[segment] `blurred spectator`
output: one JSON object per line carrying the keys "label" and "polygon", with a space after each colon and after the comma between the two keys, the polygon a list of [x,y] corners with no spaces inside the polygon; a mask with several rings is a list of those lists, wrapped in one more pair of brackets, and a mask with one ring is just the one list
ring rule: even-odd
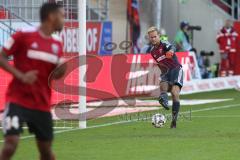
{"label": "blurred spectator", "polygon": [[150,53],[151,47],[149,40],[147,35],[144,36],[145,44],[141,49],[140,53]]}
{"label": "blurred spectator", "polygon": [[205,51],[203,50],[199,53],[201,54],[196,54],[199,68],[200,68],[201,75],[203,79],[212,78],[217,76],[216,73],[217,65],[215,64],[212,65],[210,62],[210,57],[215,55],[213,51]]}
{"label": "blurred spectator", "polygon": [[192,47],[190,43],[190,36],[188,28],[189,27],[189,23],[184,21],[180,23],[180,28],[175,37],[174,42],[176,49],[176,51],[188,51],[192,50]]}
{"label": "blurred spectator", "polygon": [[226,20],[225,24],[222,29],[218,32],[216,41],[218,42],[221,58],[219,75],[223,77],[226,76],[230,76],[234,74],[234,69],[237,62],[235,62],[236,56],[238,37],[238,35],[234,28],[232,26],[232,21],[230,20]]}
{"label": "blurred spectator", "polygon": [[165,29],[162,28],[160,31],[160,35],[161,33],[160,38],[162,41],[168,41],[168,37],[166,33]]}

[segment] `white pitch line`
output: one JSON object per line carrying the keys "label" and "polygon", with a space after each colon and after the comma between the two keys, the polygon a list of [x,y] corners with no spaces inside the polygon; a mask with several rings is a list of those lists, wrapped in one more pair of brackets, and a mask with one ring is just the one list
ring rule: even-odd
{"label": "white pitch line", "polygon": [[240,115],[212,115],[208,116],[200,115],[198,116],[190,116],[193,118],[240,118]]}
{"label": "white pitch line", "polygon": [[[140,119],[134,119],[132,120],[126,121],[122,121],[110,123],[108,123],[100,125],[91,126],[84,129],[78,128],[63,130],[59,131],[55,131],[54,134],[64,133],[67,132],[79,130],[84,130],[93,128],[97,128],[109,126],[120,124],[122,124],[134,122],[138,121]],[[228,105],[217,107],[211,107],[202,109],[194,110],[190,111],[193,113],[206,111],[217,110],[231,108],[240,106],[240,104],[234,104],[232,105]],[[21,140],[26,139],[33,138],[34,136],[35,135],[32,135],[28,136],[24,136],[20,138]],[[189,111],[184,111],[186,112],[179,112],[182,114],[189,113]],[[4,141],[5,140],[0,140],[0,143],[3,143]],[[146,118],[144,119],[148,119],[150,118]]]}

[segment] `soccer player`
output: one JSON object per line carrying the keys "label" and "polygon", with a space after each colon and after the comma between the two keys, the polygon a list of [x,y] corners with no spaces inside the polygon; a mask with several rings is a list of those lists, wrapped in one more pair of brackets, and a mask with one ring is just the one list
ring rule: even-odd
{"label": "soccer player", "polygon": [[[49,76],[56,67],[59,66],[62,60],[63,48],[62,42],[58,39],[54,38],[52,34],[57,31],[61,31],[64,25],[64,10],[59,4],[49,2],[42,5],[40,12],[40,16],[41,24],[39,28],[19,31],[12,35],[10,39],[5,44],[0,54],[0,67],[14,76],[9,86],[6,95],[6,105],[4,113],[3,122],[4,143],[0,155],[0,160],[9,160],[14,154],[19,141],[19,136],[23,129],[23,123],[26,123],[29,129],[29,132],[34,134],[36,139],[37,145],[40,155],[40,160],[55,160],[54,155],[51,148],[53,139],[53,123],[50,111],[50,104],[51,90],[49,86]],[[55,76],[59,78],[64,75],[64,67],[56,73],[53,73],[53,77]],[[14,67],[8,63],[7,57],[13,55]]]}
{"label": "soccer player", "polygon": [[159,30],[155,27],[150,27],[147,32],[150,42],[152,46],[151,51],[150,50],[152,56],[158,64],[159,67],[161,71],[160,82],[160,87],[161,93],[159,97],[159,103],[167,110],[169,110],[168,101],[168,97],[167,92],[170,91],[172,96],[173,103],[172,108],[172,117],[171,128],[176,128],[176,123],[178,114],[180,107],[180,101],[179,96],[181,89],[183,85],[183,72],[181,64],[179,63],[176,55],[175,54],[175,50],[174,48],[169,42],[160,40],[160,34]]}

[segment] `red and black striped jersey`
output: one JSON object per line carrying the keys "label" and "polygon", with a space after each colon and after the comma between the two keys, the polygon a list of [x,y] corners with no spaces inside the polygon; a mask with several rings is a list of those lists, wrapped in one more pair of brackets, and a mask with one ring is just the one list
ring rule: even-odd
{"label": "red and black striped jersey", "polygon": [[[167,70],[179,67],[181,67],[181,64],[179,62],[175,53],[175,49],[173,45],[172,45],[167,41],[160,41],[160,44],[158,46],[154,46],[152,47],[150,52],[155,61],[159,64],[158,65],[162,72],[166,70],[167,68]],[[174,53],[172,57],[167,59],[166,54],[168,52],[171,51]]]}

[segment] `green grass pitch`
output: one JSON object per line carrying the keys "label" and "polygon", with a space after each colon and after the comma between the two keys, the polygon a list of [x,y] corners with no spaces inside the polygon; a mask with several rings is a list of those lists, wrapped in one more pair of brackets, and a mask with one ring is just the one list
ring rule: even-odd
{"label": "green grass pitch", "polygon": [[[55,139],[53,147],[56,154],[57,160],[235,160],[239,159],[240,151],[240,92],[232,90],[219,91],[181,96],[182,99],[225,99],[229,98],[234,99],[230,101],[190,106],[182,106],[181,111],[188,111],[191,106],[192,110],[192,119],[180,120],[176,129],[169,129],[169,122],[162,128],[154,128],[149,121],[139,121],[127,122],[104,126],[99,126],[111,122],[119,122],[121,117],[105,118],[89,121],[89,126],[98,126],[96,127],[83,130],[70,130],[55,134]],[[35,160],[39,158],[33,137],[27,138],[21,140],[19,147],[16,154],[13,159],[16,160]],[[0,146],[3,146],[1,141]]]}

